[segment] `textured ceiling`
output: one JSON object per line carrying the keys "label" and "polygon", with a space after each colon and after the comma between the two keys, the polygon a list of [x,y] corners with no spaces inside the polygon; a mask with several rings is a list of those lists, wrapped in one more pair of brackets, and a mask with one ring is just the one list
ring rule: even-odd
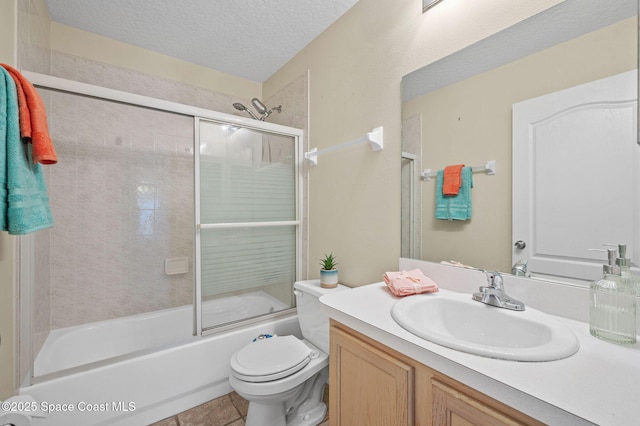
{"label": "textured ceiling", "polygon": [[52,20],[70,26],[231,74],[259,82],[266,80],[355,4],[356,0],[46,0]]}

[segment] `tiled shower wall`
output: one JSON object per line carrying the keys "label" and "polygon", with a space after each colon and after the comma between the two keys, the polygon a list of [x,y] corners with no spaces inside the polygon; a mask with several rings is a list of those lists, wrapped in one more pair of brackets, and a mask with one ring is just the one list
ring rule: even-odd
{"label": "tiled shower wall", "polygon": [[74,95],[52,92],[49,117],[50,129],[59,157],[59,163],[52,168],[48,186],[55,225],[51,232],[51,328],[59,328],[188,304],[192,302],[192,267],[189,273],[169,276],[164,273],[164,260],[173,257],[188,257],[192,266],[193,248],[193,118]]}
{"label": "tiled shower wall", "polygon": [[[191,118],[67,94],[51,93],[50,128],[61,160],[51,171],[49,190],[56,225],[51,232],[51,327],[58,328],[188,304],[192,302],[193,278],[193,123]],[[93,61],[54,52],[52,56],[52,74],[56,76],[229,113],[238,113],[232,106],[234,99],[226,95]],[[190,273],[169,277],[163,273],[164,260],[170,257],[189,257]],[[286,91],[299,103],[300,86],[306,87],[306,77],[295,81],[279,95],[287,112]],[[288,114],[297,115],[293,109]]]}

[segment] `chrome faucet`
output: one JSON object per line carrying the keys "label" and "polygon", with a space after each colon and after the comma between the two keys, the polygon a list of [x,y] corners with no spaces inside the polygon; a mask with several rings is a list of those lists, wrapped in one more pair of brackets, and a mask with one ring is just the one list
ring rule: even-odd
{"label": "chrome faucet", "polygon": [[529,271],[528,270],[528,262],[524,260],[518,260],[512,267],[511,273],[515,276],[517,276],[530,277],[531,275]]}
{"label": "chrome faucet", "polygon": [[523,302],[511,298],[504,292],[502,276],[497,272],[484,271],[487,277],[488,286],[479,286],[479,291],[473,294],[472,299],[479,302],[496,307],[519,311],[525,310],[525,306]]}

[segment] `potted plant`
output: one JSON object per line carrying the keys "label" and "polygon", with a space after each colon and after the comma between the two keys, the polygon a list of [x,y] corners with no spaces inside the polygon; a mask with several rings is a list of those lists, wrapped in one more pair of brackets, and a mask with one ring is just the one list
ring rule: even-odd
{"label": "potted plant", "polygon": [[326,288],[333,288],[337,287],[338,283],[338,272],[336,258],[332,253],[325,255],[320,261],[321,268],[320,271],[320,281],[321,287]]}

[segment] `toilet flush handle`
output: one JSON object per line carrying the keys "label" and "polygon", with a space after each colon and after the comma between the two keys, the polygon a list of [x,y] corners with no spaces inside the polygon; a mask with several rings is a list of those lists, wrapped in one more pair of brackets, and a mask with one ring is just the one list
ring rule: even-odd
{"label": "toilet flush handle", "polygon": [[304,293],[296,289],[294,289],[293,292],[296,297],[303,297],[303,295]]}

